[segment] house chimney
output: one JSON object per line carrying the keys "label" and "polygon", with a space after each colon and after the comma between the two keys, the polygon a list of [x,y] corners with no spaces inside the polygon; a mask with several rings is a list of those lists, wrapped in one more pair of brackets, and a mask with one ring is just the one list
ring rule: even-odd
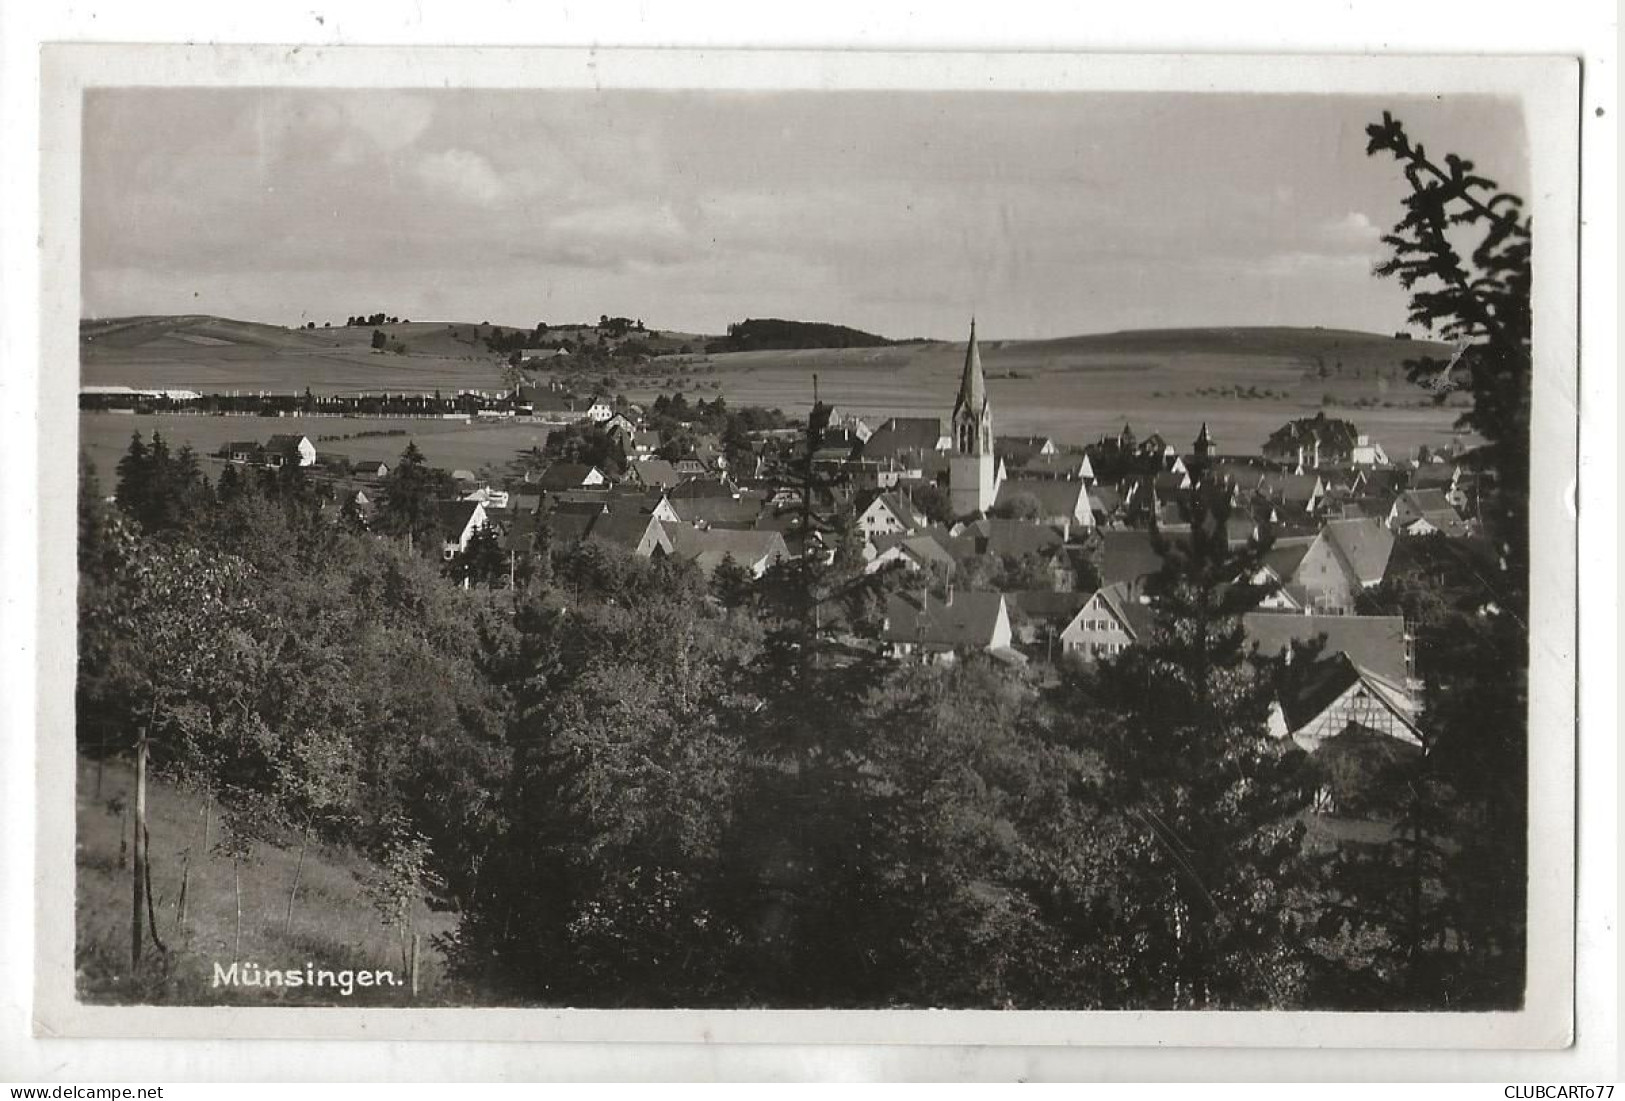
{"label": "house chimney", "polygon": [[954,591],[954,586],[952,580],[947,583],[946,606],[950,607],[953,605]]}

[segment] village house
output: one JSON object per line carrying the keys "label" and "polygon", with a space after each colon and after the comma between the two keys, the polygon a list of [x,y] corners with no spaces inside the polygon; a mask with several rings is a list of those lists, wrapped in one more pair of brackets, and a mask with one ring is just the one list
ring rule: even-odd
{"label": "village house", "polygon": [[1468,506],[1473,476],[1462,469],[1459,464],[1442,462],[1420,463],[1411,475],[1409,488],[1415,490],[1440,490],[1447,502],[1461,514]]}
{"label": "village house", "polygon": [[435,509],[438,529],[442,540],[442,557],[447,561],[464,551],[476,531],[488,525],[488,517],[484,506],[476,501],[436,502]]}
{"label": "village house", "polygon": [[1255,491],[1257,496],[1269,502],[1286,513],[1301,516],[1313,515],[1318,510],[1325,493],[1323,480],[1315,473],[1298,474],[1269,472],[1262,476]]}
{"label": "village house", "polygon": [[996,458],[1012,468],[1019,468],[1042,456],[1055,456],[1059,450],[1051,438],[1044,436],[1015,436],[1001,435],[994,438],[994,449]]}
{"label": "village house", "polygon": [[1089,597],[1060,633],[1063,652],[1088,664],[1115,655],[1148,637],[1153,625],[1153,614],[1150,608],[1138,600],[1128,585],[1118,582],[1104,586]]}
{"label": "village house", "polygon": [[[1310,752],[1330,739],[1357,731],[1383,735],[1418,748],[1421,743],[1416,729],[1420,687],[1414,679],[1414,644],[1401,616],[1305,616],[1253,613],[1242,617],[1246,635],[1260,659],[1285,659],[1289,669],[1280,698],[1273,703],[1269,721],[1272,736],[1289,737]],[[1308,661],[1302,647],[1320,645],[1319,653]]]}
{"label": "village house", "polygon": [[864,573],[875,573],[890,566],[898,565],[913,572],[924,570],[936,570],[950,577],[956,568],[956,560],[944,539],[945,533],[925,531],[912,534],[877,534],[866,543]]}
{"label": "village house", "polygon": [[952,449],[952,440],[945,431],[942,420],[936,417],[894,417],[888,419],[863,442],[863,456],[876,459],[898,458],[909,453],[946,452]]}
{"label": "village house", "polygon": [[569,549],[588,543],[610,546],[642,559],[674,553],[673,540],[665,525],[653,514],[629,509],[615,510],[606,502],[595,509],[574,504],[559,508],[550,514],[547,522],[552,548]]}
{"label": "village house", "polygon": [[1314,416],[1291,421],[1272,433],[1260,450],[1266,459],[1308,470],[1316,469],[1322,465],[1343,465],[1352,463],[1355,450],[1363,436],[1351,422],[1327,417],[1323,410]]}
{"label": "village house", "polygon": [[1012,649],[1013,635],[1006,598],[998,592],[955,591],[951,586],[943,599],[925,592],[894,594],[888,598],[880,639],[892,656],[931,663],[953,663],[961,653],[985,652],[1013,665],[1025,664],[1025,658]]}
{"label": "village house", "polygon": [[1438,534],[1450,537],[1461,537],[1470,534],[1470,528],[1446,498],[1444,491],[1437,489],[1403,491],[1395,500],[1387,518],[1387,524],[1395,533],[1406,536],[1420,536]]}
{"label": "village house", "polygon": [[1091,507],[1088,486],[1086,482],[1036,478],[1016,477],[1003,482],[998,488],[993,511],[1002,514],[1029,504],[1037,510],[1031,517],[1013,516],[1017,519],[1030,519],[1038,523],[1061,527],[1064,537],[1070,537],[1071,529],[1088,529],[1094,525],[1094,515]]}
{"label": "village house", "polygon": [[275,434],[270,437],[265,447],[265,465],[274,468],[288,466],[309,467],[315,465],[317,458],[317,451],[314,445],[306,436],[297,434]]}
{"label": "village house", "polygon": [[602,485],[607,484],[607,479],[603,472],[596,467],[586,464],[562,462],[554,462],[542,473],[536,483],[543,491],[550,492]]}
{"label": "village house", "polygon": [[906,498],[895,493],[876,492],[872,495],[867,502],[861,505],[857,517],[858,528],[867,539],[877,535],[891,535],[911,532],[922,526],[923,521]]}
{"label": "village house", "polygon": [[663,491],[644,489],[630,485],[614,486],[605,485],[560,492],[549,496],[549,511],[587,513],[606,509],[616,514],[651,515],[665,523],[674,524],[681,521]]}
{"label": "village house", "polygon": [[1381,522],[1369,519],[1327,521],[1316,536],[1309,539],[1281,539],[1266,553],[1264,565],[1252,580],[1257,584],[1272,583],[1280,587],[1264,599],[1264,606],[1281,610],[1310,611],[1331,615],[1353,615],[1359,593],[1382,583],[1394,546],[1394,536]]}
{"label": "village house", "polygon": [[782,533],[772,530],[697,528],[689,524],[678,524],[672,530],[673,552],[676,557],[693,561],[706,577],[710,577],[722,562],[729,559],[748,572],[753,579],[760,579],[775,563],[789,559],[790,555]]}
{"label": "village house", "polygon": [[640,459],[629,464],[626,473],[626,480],[650,488],[673,489],[683,481],[683,475],[679,473],[675,465],[666,460],[651,457]]}
{"label": "village house", "polygon": [[1087,454],[1078,452],[1065,452],[1034,455],[1022,462],[1009,461],[1005,477],[1015,477],[1026,480],[1035,479],[1051,479],[1071,481],[1080,481],[1091,484],[1096,481],[1093,466]]}

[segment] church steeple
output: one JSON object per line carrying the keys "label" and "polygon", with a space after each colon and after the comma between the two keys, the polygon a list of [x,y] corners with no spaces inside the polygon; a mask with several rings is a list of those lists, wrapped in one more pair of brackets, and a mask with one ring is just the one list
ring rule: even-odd
{"label": "church steeple", "polygon": [[1204,420],[1201,425],[1199,433],[1194,443],[1194,454],[1201,459],[1210,457],[1214,449],[1214,443],[1207,424]]}
{"label": "church steeple", "polygon": [[980,358],[973,317],[971,321],[970,332],[960,388],[951,417],[955,451],[961,454],[976,455],[992,452],[991,419],[986,384]]}
{"label": "church steeple", "polygon": [[957,517],[986,512],[993,507],[997,492],[992,421],[988,392],[981,362],[973,317],[959,391],[951,415],[951,434],[953,445],[949,463],[950,503]]}

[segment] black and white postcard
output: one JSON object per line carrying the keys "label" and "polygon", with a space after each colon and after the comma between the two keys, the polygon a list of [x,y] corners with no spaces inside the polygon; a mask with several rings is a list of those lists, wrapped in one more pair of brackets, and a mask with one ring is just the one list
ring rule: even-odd
{"label": "black and white postcard", "polygon": [[1573,1026],[1578,177],[1579,66],[1571,59],[76,47],[44,53],[41,423],[56,489],[42,494],[37,1020],[57,1035],[901,1042],[1504,1048],[1565,1046]]}

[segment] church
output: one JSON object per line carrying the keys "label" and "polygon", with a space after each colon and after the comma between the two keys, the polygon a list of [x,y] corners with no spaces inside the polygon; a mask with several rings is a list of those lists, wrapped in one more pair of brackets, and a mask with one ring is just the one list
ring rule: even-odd
{"label": "church", "polygon": [[961,518],[991,510],[997,495],[994,437],[989,400],[978,348],[973,317],[959,392],[951,415],[950,426],[951,449],[948,463],[950,504],[955,517]]}

